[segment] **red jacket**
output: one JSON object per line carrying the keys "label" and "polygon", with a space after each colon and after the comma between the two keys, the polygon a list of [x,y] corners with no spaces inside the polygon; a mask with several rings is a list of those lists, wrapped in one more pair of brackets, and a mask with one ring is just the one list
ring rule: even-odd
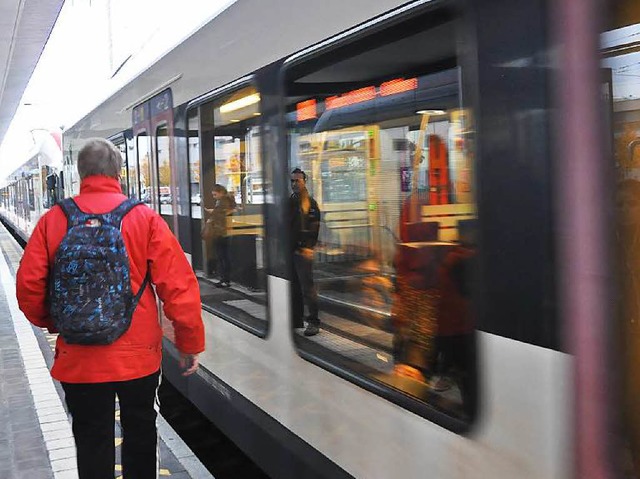
{"label": "red jacket", "polygon": [[[470,263],[476,255],[475,249],[466,246],[458,245],[445,258],[438,271],[438,279],[440,296],[437,307],[437,336],[448,336],[468,334],[472,332],[475,326],[475,320],[469,291],[463,291],[467,287],[461,282],[468,282],[471,268]],[[460,269],[466,263],[466,269],[461,271]]]}
{"label": "red jacket", "polygon": [[[183,353],[195,354],[204,351],[204,329],[201,316],[201,304],[198,282],[178,242],[163,219],[147,206],[137,206],[124,217],[121,228],[130,262],[131,285],[134,293],[138,291],[144,279],[149,261],[152,281],[157,294],[162,301],[165,314],[173,322],[176,346]],[[124,335],[110,345],[91,346],[68,344],[59,336],[57,340],[52,376],[60,381],[72,383],[92,383],[131,380],[151,374],[160,368],[162,354],[161,347],[162,334],[154,288],[147,286],[134,313],[130,327]],[[54,331],[47,305],[48,276],[58,247],[67,230],[66,218],[60,206],[55,206],[40,219],[27,244],[17,274],[17,297],[20,308],[32,324]],[[98,214],[109,212],[127,198],[122,193],[118,180],[104,176],[91,176],[82,181],[80,194],[74,199],[82,211]]]}

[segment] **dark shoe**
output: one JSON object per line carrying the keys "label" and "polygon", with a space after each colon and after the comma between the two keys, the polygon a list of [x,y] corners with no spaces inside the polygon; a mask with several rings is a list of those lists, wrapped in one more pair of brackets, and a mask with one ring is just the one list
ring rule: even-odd
{"label": "dark shoe", "polygon": [[319,333],[319,327],[316,325],[309,324],[306,328],[304,332],[304,335],[308,337],[311,336],[313,336]]}
{"label": "dark shoe", "polygon": [[215,283],[214,282],[214,286],[220,288],[226,288],[230,287],[230,283],[229,282],[219,281]]}

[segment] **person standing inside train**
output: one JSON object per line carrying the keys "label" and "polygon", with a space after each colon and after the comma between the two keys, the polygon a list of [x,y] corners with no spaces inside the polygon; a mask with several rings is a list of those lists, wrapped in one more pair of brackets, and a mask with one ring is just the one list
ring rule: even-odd
{"label": "person standing inside train", "polygon": [[219,281],[214,285],[217,287],[228,288],[230,285],[230,274],[231,262],[229,250],[229,241],[228,234],[227,217],[232,214],[236,206],[232,196],[230,196],[225,187],[219,184],[215,184],[212,189],[212,193],[215,203],[212,209],[205,208],[206,213],[209,215],[207,228],[211,233],[211,238],[215,251],[215,256],[219,277]]}
{"label": "person standing inside train", "polygon": [[[198,367],[198,355],[204,350],[205,344],[198,282],[177,240],[159,214],[142,204],[131,203],[127,213],[118,213],[121,239],[125,250],[118,257],[127,260],[132,293],[138,292],[139,300],[131,315],[119,309],[111,309],[108,321],[118,314],[130,317],[131,321],[122,334],[110,343],[86,345],[58,336],[51,375],[63,384],[77,451],[77,462],[80,479],[113,479],[115,466],[115,398],[119,399],[121,424],[123,433],[122,462],[124,478],[154,478],[158,475],[157,400],[162,354],[162,329],[159,321],[156,294],[161,299],[166,317],[173,322],[176,346],[180,353],[184,376],[193,374]],[[121,154],[111,142],[97,138],[88,140],[78,155],[77,168],[81,179],[80,194],[62,205],[56,205],[39,220],[25,249],[17,275],[17,297],[20,308],[31,323],[56,333],[48,288],[52,271],[58,271],[60,259],[54,259],[62,241],[69,242],[68,224],[98,228],[128,205],[120,187]],[[106,272],[104,282],[90,294],[99,298],[99,312],[110,308],[100,296],[121,290],[117,285],[112,289]],[[78,302],[77,297],[90,288],[80,288],[74,291],[61,291],[53,294],[63,308]],[[91,261],[77,260],[82,270],[92,269]],[[98,251],[95,246],[88,242],[87,251]],[[110,270],[106,259],[101,265]],[[149,281],[154,287],[143,287]],[[64,324],[57,318],[57,326]]]}
{"label": "person standing inside train", "polygon": [[307,326],[304,332],[304,336],[312,336],[319,333],[318,297],[313,278],[313,256],[319,233],[321,213],[316,201],[309,193],[306,185],[307,179],[306,173],[298,167],[291,172],[291,180],[292,194],[290,198],[290,211],[293,271],[292,280],[292,311],[294,328],[303,328],[304,304],[306,302],[309,314],[307,318]]}

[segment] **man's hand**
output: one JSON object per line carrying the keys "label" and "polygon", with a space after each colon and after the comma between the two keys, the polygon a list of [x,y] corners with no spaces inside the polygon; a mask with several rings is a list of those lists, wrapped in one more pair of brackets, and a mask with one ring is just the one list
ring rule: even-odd
{"label": "man's hand", "polygon": [[182,376],[188,376],[192,374],[197,370],[199,365],[198,354],[192,354],[180,353],[180,366],[183,371]]}

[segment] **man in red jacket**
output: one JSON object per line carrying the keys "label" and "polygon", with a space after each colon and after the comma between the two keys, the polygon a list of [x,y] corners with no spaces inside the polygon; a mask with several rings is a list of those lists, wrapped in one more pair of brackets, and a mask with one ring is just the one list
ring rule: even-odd
{"label": "man in red jacket", "polygon": [[[123,432],[122,457],[124,478],[157,478],[156,395],[160,377],[162,333],[154,288],[146,287],[134,312],[130,326],[122,336],[109,345],[91,345],[69,344],[59,335],[51,375],[62,383],[69,411],[72,417],[80,479],[113,479],[115,462],[114,422],[115,418],[115,395],[119,398],[121,423]],[[204,329],[201,317],[201,304],[197,280],[178,242],[160,216],[144,205],[137,205],[122,219],[121,232],[129,259],[132,292],[138,292],[148,271],[156,292],[162,301],[165,314],[173,323],[176,345],[180,353],[185,376],[194,373],[198,366],[198,354],[204,350]],[[47,304],[48,282],[57,248],[67,231],[67,219],[60,206],[55,206],[40,219],[27,244],[17,275],[17,295],[20,308],[32,324],[55,331]],[[80,151],[78,157],[78,170],[81,180],[80,194],[73,199],[83,212],[98,214],[110,212],[125,200],[119,181],[122,159],[119,151],[108,140],[90,139]]]}

